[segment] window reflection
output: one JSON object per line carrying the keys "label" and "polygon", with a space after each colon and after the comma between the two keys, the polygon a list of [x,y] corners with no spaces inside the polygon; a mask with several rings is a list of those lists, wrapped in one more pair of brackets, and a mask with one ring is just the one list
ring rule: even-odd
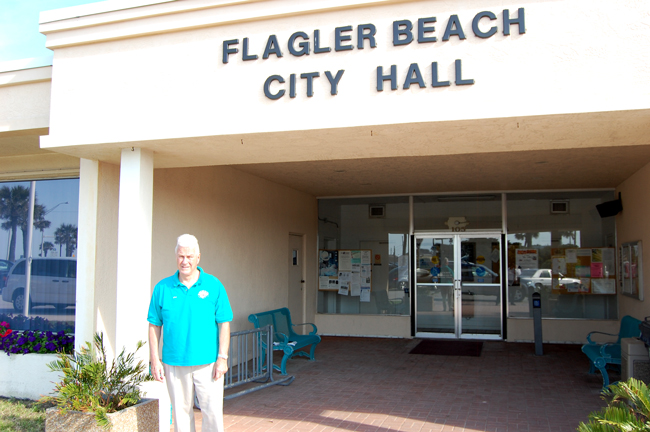
{"label": "window reflection", "polygon": [[597,214],[596,205],[614,198],[613,192],[576,192],[563,194],[562,198],[570,203],[567,213],[559,214],[549,211],[549,202],[556,198],[555,194],[508,194],[508,270],[509,317],[532,317],[532,293],[540,292],[542,304],[542,316],[546,318],[569,318],[612,319],[617,318],[617,295],[597,294],[588,289],[589,280],[564,267],[553,271],[554,257],[558,264],[558,251],[569,249],[586,251],[614,247],[615,231],[614,218],[602,218]]}
{"label": "window reflection", "polygon": [[[344,283],[349,285],[348,291],[338,289],[340,285],[332,275],[319,274],[318,313],[326,313],[384,315],[410,315],[409,268],[409,238],[408,234],[409,218],[408,197],[386,197],[384,198],[325,199],[319,200],[319,249],[330,254],[334,251],[370,251],[370,290],[364,292],[363,285],[360,293],[350,285],[356,282],[354,276],[347,282],[349,275],[345,275]],[[377,208],[384,209],[379,215],[371,210]],[[338,254],[338,265],[342,257]]]}
{"label": "window reflection", "polygon": [[[79,185],[78,179],[36,181],[31,251],[32,258],[30,275],[26,275],[26,257],[28,246],[28,221],[30,182],[10,182],[0,183],[0,271],[0,286],[2,293],[0,304],[0,318],[10,323],[13,329],[53,330],[74,329],[76,285],[77,221]],[[25,287],[28,276],[30,281],[30,304],[29,319],[25,319]]]}

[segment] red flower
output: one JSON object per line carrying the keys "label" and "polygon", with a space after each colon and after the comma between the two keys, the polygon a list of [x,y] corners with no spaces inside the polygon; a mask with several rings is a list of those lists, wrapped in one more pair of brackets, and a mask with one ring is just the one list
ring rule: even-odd
{"label": "red flower", "polygon": [[1,322],[0,323],[0,337],[5,337],[12,333],[12,331],[9,327],[9,325],[7,322],[3,321]]}

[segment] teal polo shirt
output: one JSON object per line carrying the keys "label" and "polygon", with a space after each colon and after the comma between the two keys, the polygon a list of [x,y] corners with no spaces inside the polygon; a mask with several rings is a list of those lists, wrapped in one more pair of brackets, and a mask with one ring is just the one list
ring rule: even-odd
{"label": "teal polo shirt", "polygon": [[225,288],[217,278],[204,272],[199,266],[200,275],[196,283],[189,289],[178,280],[178,270],[174,275],[162,280],[155,286],[148,311],[148,322],[156,326],[162,326],[163,339],[162,362],[174,366],[195,366],[214,363],[217,359],[219,340],[218,323],[229,322],[233,320],[233,314]]}

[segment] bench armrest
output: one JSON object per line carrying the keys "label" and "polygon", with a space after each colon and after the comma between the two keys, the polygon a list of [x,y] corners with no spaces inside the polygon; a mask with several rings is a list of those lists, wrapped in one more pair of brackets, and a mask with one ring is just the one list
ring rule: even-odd
{"label": "bench armrest", "polygon": [[309,335],[313,335],[317,334],[317,327],[312,323],[303,323],[301,324],[292,324],[293,327],[309,325],[311,325],[313,329],[312,330],[309,334]]}
{"label": "bench armrest", "polygon": [[280,342],[279,343],[283,345],[287,345],[289,344],[289,340],[288,336],[283,333],[279,332],[274,332],[274,340],[275,338],[284,339]]}
{"label": "bench armrest", "polygon": [[600,346],[600,353],[601,357],[608,359],[613,359],[611,358],[620,359],[621,357],[621,348],[620,344],[612,343],[607,343]]}
{"label": "bench armrest", "polygon": [[594,345],[598,344],[598,343],[591,340],[591,335],[594,334],[600,334],[609,336],[613,336],[615,337],[619,335],[615,334],[611,334],[598,331],[592,331],[587,335],[587,339],[588,343]]}

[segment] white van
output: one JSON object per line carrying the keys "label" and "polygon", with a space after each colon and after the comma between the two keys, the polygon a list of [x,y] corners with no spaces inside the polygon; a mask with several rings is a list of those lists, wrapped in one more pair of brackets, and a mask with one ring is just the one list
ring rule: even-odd
{"label": "white van", "polygon": [[[46,305],[52,305],[59,311],[63,311],[66,307],[75,305],[76,293],[76,258],[33,258],[31,268],[30,299],[30,307]],[[16,313],[24,313],[25,281],[25,258],[15,262],[8,275],[6,285],[2,292],[2,300],[13,303],[13,307]]]}

